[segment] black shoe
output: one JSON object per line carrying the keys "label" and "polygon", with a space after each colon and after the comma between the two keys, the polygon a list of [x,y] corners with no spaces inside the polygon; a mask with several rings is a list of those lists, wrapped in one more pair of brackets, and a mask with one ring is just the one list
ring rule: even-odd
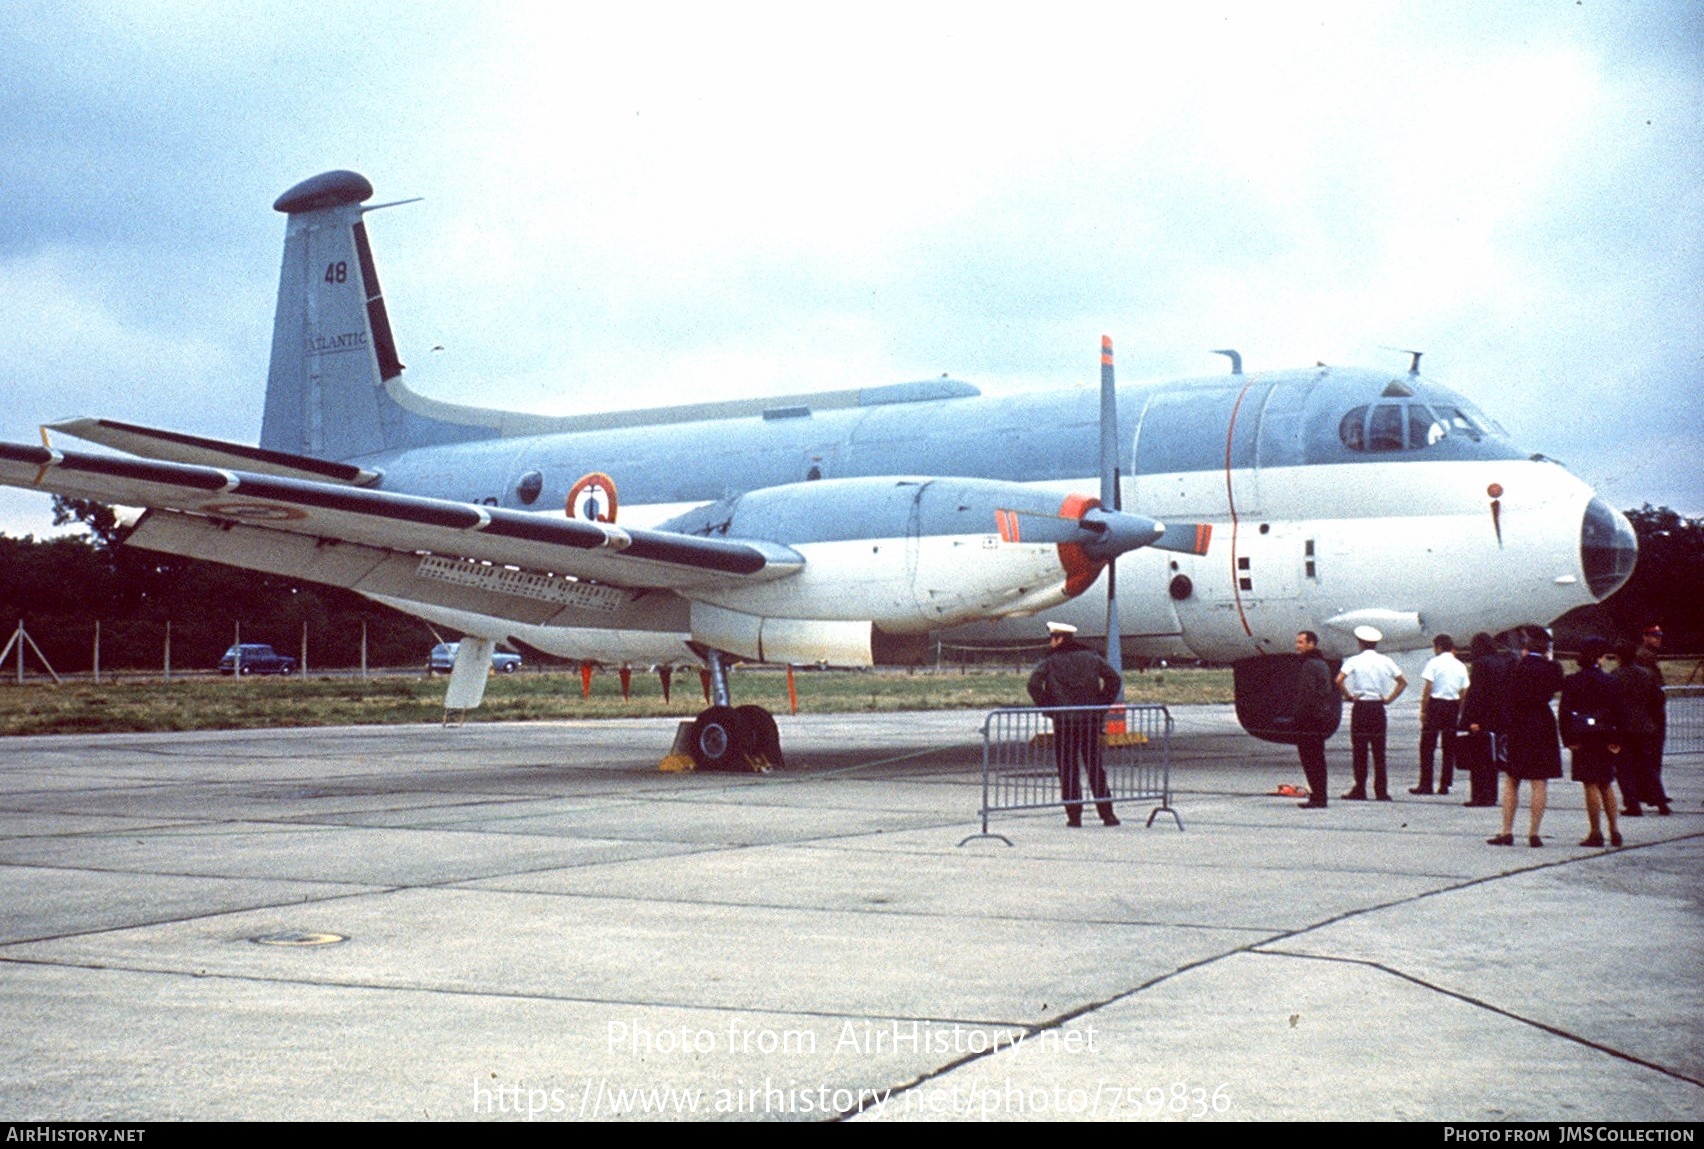
{"label": "black shoe", "polygon": [[1502,834],[1486,840],[1487,844],[1493,846],[1513,846],[1514,840],[1512,834]]}
{"label": "black shoe", "polygon": [[1450,787],[1445,786],[1438,789],[1436,793],[1441,796],[1450,795]]}
{"label": "black shoe", "polygon": [[1379,793],[1375,795],[1375,800],[1383,802],[1389,802],[1394,800],[1389,793]]}
{"label": "black shoe", "polygon": [[1642,808],[1635,806],[1630,806],[1623,809],[1621,813],[1623,817],[1643,817],[1643,812]]}
{"label": "black shoe", "polygon": [[1362,801],[1366,800],[1367,796],[1364,789],[1359,788],[1355,788],[1341,795],[1342,800],[1351,800]]}
{"label": "black shoe", "polygon": [[1623,836],[1618,832],[1612,831],[1609,838],[1609,843],[1611,847],[1618,848],[1623,846]]}
{"label": "black shoe", "polygon": [[1102,817],[1103,826],[1108,827],[1116,827],[1121,825],[1121,821],[1114,815],[1107,815]]}
{"label": "black shoe", "polygon": [[1669,804],[1665,802],[1658,805],[1657,810],[1658,815],[1663,816],[1672,816],[1672,810]]}
{"label": "black shoe", "polygon": [[[1430,795],[1434,792],[1429,788],[1417,786],[1410,788],[1408,792],[1412,795]],[[1447,790],[1440,790],[1439,794],[1447,793]]]}
{"label": "black shoe", "polygon": [[1604,839],[1600,833],[1595,832],[1590,834],[1584,839],[1580,841],[1579,846],[1587,848],[1602,848],[1605,844]]}
{"label": "black shoe", "polygon": [[1320,809],[1327,808],[1327,802],[1323,799],[1311,799],[1298,804],[1300,809]]}
{"label": "black shoe", "polygon": [[1530,848],[1541,848],[1544,844],[1540,836],[1535,834],[1529,836],[1528,843]]}

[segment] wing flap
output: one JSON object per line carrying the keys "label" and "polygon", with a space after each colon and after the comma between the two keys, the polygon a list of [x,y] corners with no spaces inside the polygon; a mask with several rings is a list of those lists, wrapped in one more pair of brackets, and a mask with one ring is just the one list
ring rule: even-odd
{"label": "wing flap", "polygon": [[250,526],[412,554],[424,552],[565,575],[630,588],[680,589],[716,583],[763,581],[795,573],[805,561],[794,551],[777,543],[701,538],[651,530],[626,530],[610,525],[306,480],[162,461],[82,454],[0,442],[0,483],[123,505],[167,509]]}

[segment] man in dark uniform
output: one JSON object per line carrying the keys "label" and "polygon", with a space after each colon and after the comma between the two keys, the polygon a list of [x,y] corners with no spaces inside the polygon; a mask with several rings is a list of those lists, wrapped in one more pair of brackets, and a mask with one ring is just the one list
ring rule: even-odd
{"label": "man in dark uniform", "polygon": [[[1668,739],[1668,696],[1663,695],[1663,666],[1658,658],[1663,652],[1663,627],[1650,624],[1639,637],[1639,650],[1634,656],[1656,681],[1656,689],[1651,692],[1651,721],[1657,725],[1646,750],[1644,762],[1644,793],[1638,797],[1656,807],[1656,813],[1672,813],[1668,807],[1668,791],[1663,790],[1663,745]],[[1638,803],[1626,803],[1632,807],[1631,813],[1639,813]]]}
{"label": "man in dark uniform", "polygon": [[1312,631],[1302,631],[1296,635],[1295,652],[1304,658],[1298,675],[1294,715],[1296,742],[1310,797],[1299,805],[1305,809],[1325,808],[1327,804],[1327,766],[1324,748],[1327,734],[1340,714],[1341,702],[1325,657],[1318,649],[1318,635]]}
{"label": "man in dark uniform", "polygon": [[1663,633],[1660,626],[1653,624],[1644,628],[1634,658],[1638,666],[1649,676],[1650,683],[1643,693],[1652,731],[1644,741],[1641,761],[1634,765],[1636,786],[1632,794],[1623,785],[1624,816],[1642,816],[1641,802],[1654,805],[1660,815],[1672,814],[1669,800],[1661,780],[1661,773],[1666,735],[1666,696],[1663,690],[1664,681],[1659,656],[1663,643]]}
{"label": "man in dark uniform", "polygon": [[[1105,659],[1075,640],[1076,628],[1068,624],[1048,622],[1050,649],[1028,680],[1028,692],[1037,707],[1106,706],[1117,699],[1122,689],[1122,677]],[[1078,760],[1085,762],[1097,810],[1106,827],[1120,824],[1114,813],[1102,760],[1101,732],[1105,719],[1104,709],[1070,711],[1053,716],[1056,764],[1069,827],[1081,826],[1082,800]]]}

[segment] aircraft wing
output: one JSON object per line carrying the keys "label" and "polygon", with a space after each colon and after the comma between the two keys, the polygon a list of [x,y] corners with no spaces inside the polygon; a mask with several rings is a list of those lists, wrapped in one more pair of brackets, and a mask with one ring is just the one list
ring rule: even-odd
{"label": "aircraft wing", "polygon": [[175,511],[254,528],[412,555],[423,553],[517,567],[633,589],[675,589],[760,582],[796,573],[805,562],[796,551],[776,543],[703,538],[653,530],[623,529],[610,524],[551,517],[465,503],[364,489],[347,485],[165,461],[66,452],[0,442],[0,483],[107,503]]}
{"label": "aircraft wing", "polygon": [[47,428],[137,456],[212,467],[232,467],[259,474],[368,486],[380,479],[378,473],[351,465],[268,449],[100,418],[75,418],[47,424]]}

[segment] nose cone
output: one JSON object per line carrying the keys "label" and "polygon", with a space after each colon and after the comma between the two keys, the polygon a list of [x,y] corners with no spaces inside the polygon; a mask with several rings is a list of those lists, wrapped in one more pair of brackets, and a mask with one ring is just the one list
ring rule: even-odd
{"label": "nose cone", "polygon": [[1091,534],[1082,544],[1084,553],[1094,562],[1108,562],[1119,555],[1151,544],[1164,533],[1165,527],[1151,519],[1122,512],[1112,512],[1096,507],[1086,512],[1079,523],[1080,529]]}
{"label": "nose cone", "polygon": [[1602,601],[1624,585],[1634,570],[1638,552],[1637,537],[1628,519],[1599,497],[1593,497],[1586,508],[1581,529],[1581,561],[1589,590],[1597,600]]}

